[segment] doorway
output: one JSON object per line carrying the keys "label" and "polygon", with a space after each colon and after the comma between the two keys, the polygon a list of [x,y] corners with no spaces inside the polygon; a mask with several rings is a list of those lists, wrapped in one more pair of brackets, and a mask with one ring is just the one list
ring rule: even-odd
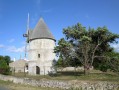
{"label": "doorway", "polygon": [[36,74],[40,74],[40,69],[37,65],[36,68]]}

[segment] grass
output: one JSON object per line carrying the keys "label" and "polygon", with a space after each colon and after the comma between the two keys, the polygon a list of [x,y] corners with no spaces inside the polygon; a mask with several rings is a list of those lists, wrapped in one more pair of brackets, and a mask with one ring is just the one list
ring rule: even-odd
{"label": "grass", "polygon": [[96,70],[92,70],[89,75],[85,75],[84,76],[83,71],[78,72],[70,71],[58,72],[56,75],[51,77],[52,76],[44,75],[46,76],[42,75],[39,75],[33,76],[26,74],[28,75],[24,76],[24,73],[16,73],[15,76],[18,77],[25,77],[39,80],[42,79],[58,80],[75,80],[90,81],[108,81],[119,82],[119,75],[115,73],[111,72],[103,72]]}
{"label": "grass", "polygon": [[7,90],[60,90],[62,89],[54,88],[50,88],[46,87],[48,88],[42,87],[38,87],[26,85],[16,84],[13,83],[8,81],[4,81],[0,80],[0,86],[7,88],[9,89]]}

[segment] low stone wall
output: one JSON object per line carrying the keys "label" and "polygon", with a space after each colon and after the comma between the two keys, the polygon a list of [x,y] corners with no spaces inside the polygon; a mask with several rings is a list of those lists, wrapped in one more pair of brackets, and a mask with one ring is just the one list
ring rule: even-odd
{"label": "low stone wall", "polygon": [[[62,68],[64,67],[61,67],[57,68],[57,71],[75,71],[75,67],[68,67]],[[76,71],[83,70],[84,70],[84,67],[78,67],[77,66]],[[93,66],[88,69],[93,70]]]}
{"label": "low stone wall", "polygon": [[29,85],[33,86],[42,87],[50,87],[54,88],[52,87],[56,88],[67,89],[74,88],[70,90],[81,90],[79,89],[84,90],[119,90],[119,83],[100,81],[91,82],[87,81],[76,81],[78,80],[66,81],[52,80],[48,80],[40,79],[42,80],[37,80],[26,78],[19,78],[11,76],[0,75],[0,79],[6,81],[12,81],[14,83]]}
{"label": "low stone wall", "polygon": [[71,85],[72,84],[67,81],[63,81],[53,80],[48,80],[40,79],[42,80],[37,80],[26,78],[21,78],[10,76],[0,75],[0,80],[7,81],[12,81],[13,83],[22,84],[34,86],[46,87],[50,87],[55,88],[53,87],[58,88],[66,89],[70,88]]}

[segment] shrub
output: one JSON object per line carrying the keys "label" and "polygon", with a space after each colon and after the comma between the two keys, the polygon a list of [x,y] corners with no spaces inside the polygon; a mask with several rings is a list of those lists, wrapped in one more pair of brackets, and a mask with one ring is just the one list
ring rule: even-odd
{"label": "shrub", "polygon": [[9,74],[10,69],[5,60],[0,60],[0,74],[5,74],[5,75]]}

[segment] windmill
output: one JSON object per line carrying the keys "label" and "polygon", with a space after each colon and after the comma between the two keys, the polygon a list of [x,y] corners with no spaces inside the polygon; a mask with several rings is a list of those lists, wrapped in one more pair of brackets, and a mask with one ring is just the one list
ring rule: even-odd
{"label": "windmill", "polygon": [[27,42],[28,44],[27,40],[29,39],[29,13],[28,13],[27,26],[26,34],[23,34],[23,37],[26,37],[25,50],[25,56],[24,56],[26,60],[27,48]]}

